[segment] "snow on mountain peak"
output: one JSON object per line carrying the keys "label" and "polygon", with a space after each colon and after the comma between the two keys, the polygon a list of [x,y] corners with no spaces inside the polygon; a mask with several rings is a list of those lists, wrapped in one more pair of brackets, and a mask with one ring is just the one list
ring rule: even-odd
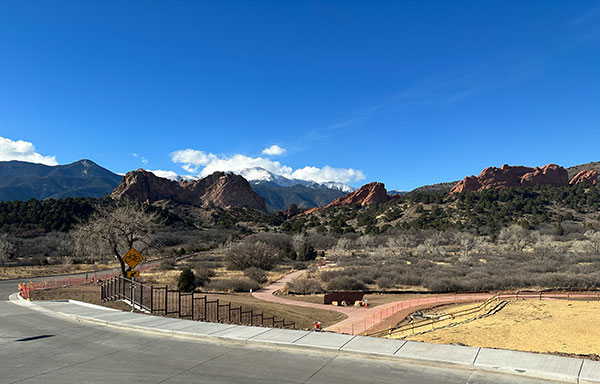
{"label": "snow on mountain peak", "polygon": [[321,183],[309,180],[305,180],[289,178],[284,176],[275,174],[261,167],[254,167],[242,170],[239,174],[242,176],[252,184],[270,183],[285,187],[291,187],[295,185],[300,185],[312,188],[326,188],[339,190],[345,192],[351,192],[355,189],[341,182],[331,181]]}

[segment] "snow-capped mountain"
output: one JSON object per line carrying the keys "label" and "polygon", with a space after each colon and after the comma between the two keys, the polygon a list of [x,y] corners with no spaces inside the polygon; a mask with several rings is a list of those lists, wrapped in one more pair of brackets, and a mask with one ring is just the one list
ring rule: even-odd
{"label": "snow-capped mountain", "polygon": [[263,168],[257,167],[252,168],[247,168],[238,173],[253,185],[269,184],[284,187],[291,187],[297,185],[305,186],[309,188],[318,189],[325,188],[337,190],[348,193],[354,191],[355,189],[343,183],[339,182],[331,181],[320,183],[313,181],[287,178],[283,176],[275,174]]}

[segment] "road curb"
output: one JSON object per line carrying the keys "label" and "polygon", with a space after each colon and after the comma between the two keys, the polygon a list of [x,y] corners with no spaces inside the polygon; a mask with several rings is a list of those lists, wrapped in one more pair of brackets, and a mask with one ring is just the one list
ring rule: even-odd
{"label": "road curb", "polygon": [[[254,327],[234,325],[220,329],[208,334],[162,329],[158,326],[148,326],[119,323],[87,316],[66,313],[41,306],[24,299],[18,294],[14,294],[9,297],[11,302],[42,312],[78,321],[161,336],[223,344],[273,348],[303,352],[310,351],[348,356],[401,362],[416,365],[432,366],[534,378],[573,383],[600,383],[600,362],[542,354],[451,345],[440,345],[407,341],[403,341],[337,334],[325,332],[321,333],[275,329],[266,329],[262,332]],[[105,311],[110,314],[122,312],[69,299],[68,303],[76,306]],[[295,332],[291,342],[268,340],[265,336],[272,333],[292,335],[288,332]],[[235,335],[236,331],[241,334],[254,332],[258,334],[248,337]],[[214,323],[193,322],[194,324],[218,324]],[[184,321],[193,323],[189,320],[172,319],[178,321]],[[388,353],[381,353],[386,348]],[[397,343],[393,347],[390,342]]]}

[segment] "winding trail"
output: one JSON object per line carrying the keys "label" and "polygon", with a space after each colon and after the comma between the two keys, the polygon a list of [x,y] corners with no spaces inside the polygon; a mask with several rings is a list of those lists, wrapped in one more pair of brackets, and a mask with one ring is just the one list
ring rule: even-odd
{"label": "winding trail", "polygon": [[485,300],[493,295],[487,293],[469,294],[455,294],[432,296],[396,301],[370,308],[354,307],[343,307],[299,301],[281,297],[274,294],[277,291],[285,287],[286,283],[295,279],[305,274],[308,270],[300,270],[291,273],[268,286],[252,293],[253,297],[265,301],[302,307],[321,309],[343,313],[348,316],[346,319],[330,326],[324,330],[342,333],[359,334],[376,325],[393,315],[401,311],[405,311],[410,312],[414,310],[430,306],[437,303],[452,303],[479,300]]}

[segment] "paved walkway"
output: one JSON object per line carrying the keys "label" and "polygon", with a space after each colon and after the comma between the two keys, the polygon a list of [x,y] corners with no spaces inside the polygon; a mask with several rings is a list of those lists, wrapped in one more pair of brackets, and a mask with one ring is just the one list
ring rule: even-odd
{"label": "paved walkway", "polygon": [[471,301],[478,300],[485,300],[493,295],[485,293],[475,294],[454,294],[433,296],[411,299],[396,301],[370,308],[356,307],[344,307],[313,303],[295,300],[278,296],[273,293],[284,288],[286,283],[291,281],[305,274],[308,270],[300,270],[289,274],[265,288],[251,293],[254,297],[265,301],[295,306],[313,308],[339,312],[348,315],[346,319],[328,327],[324,330],[342,333],[359,334],[383,321],[387,318],[400,311],[405,311],[409,309],[417,310],[438,303],[450,303]]}

